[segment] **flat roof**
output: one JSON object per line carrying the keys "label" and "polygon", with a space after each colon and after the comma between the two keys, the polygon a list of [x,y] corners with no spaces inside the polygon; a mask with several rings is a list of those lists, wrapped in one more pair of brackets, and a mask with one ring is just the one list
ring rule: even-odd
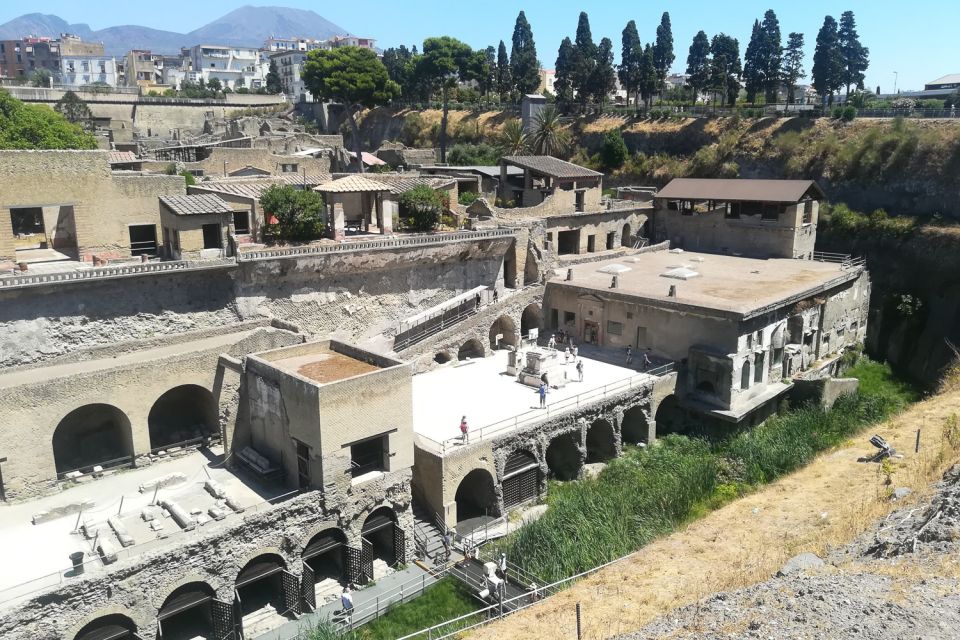
{"label": "flat roof", "polygon": [[925,83],[926,85],[945,84],[953,84],[960,83],[960,73],[952,73],[954,74],[949,74],[936,79]]}
{"label": "flat roof", "polygon": [[253,357],[275,368],[321,385],[329,384],[403,364],[402,362],[347,344],[331,340],[287,346],[254,354]]}
{"label": "flat roof", "polygon": [[[451,171],[477,173],[488,177],[495,178],[500,176],[500,167],[496,165],[459,165],[455,166],[437,165],[429,165],[420,167],[422,171]],[[506,166],[508,176],[519,176],[523,174],[523,170],[519,167],[511,165]]]}
{"label": "flat roof", "polygon": [[814,197],[823,198],[826,196],[814,180],[723,179],[675,178],[656,194],[656,198],[707,200],[737,201],[797,202],[812,191]]}
{"label": "flat roof", "polygon": [[[572,266],[573,278],[567,282],[565,274],[549,279],[550,286],[576,289],[606,298],[612,297],[657,307],[696,310],[711,315],[733,315],[747,318],[769,309],[787,305],[856,278],[862,271],[858,268],[845,268],[841,264],[795,259],[755,259],[725,255],[659,250],[603,261]],[[610,289],[614,265],[623,265],[630,270],[617,272],[618,284],[617,289]],[[671,285],[676,285],[677,297],[668,296]],[[670,276],[661,275],[670,272]]]}

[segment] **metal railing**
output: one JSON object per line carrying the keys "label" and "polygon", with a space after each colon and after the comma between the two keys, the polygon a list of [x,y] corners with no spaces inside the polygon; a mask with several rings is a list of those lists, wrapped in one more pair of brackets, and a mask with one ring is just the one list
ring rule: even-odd
{"label": "metal railing", "polygon": [[[404,350],[477,314],[486,306],[493,302],[493,293],[490,289],[477,294],[481,299],[480,305],[476,305],[474,299],[467,299],[447,309],[439,310],[432,314],[407,325],[400,323],[394,339],[393,351]],[[465,306],[469,306],[453,315],[446,315],[454,311]]]}
{"label": "metal railing", "polygon": [[396,238],[386,238],[382,240],[363,241],[314,246],[268,249],[244,252],[238,255],[238,261],[245,262],[292,257],[347,253],[384,249],[411,247],[434,246],[463,242],[468,242],[509,237],[515,233],[510,229],[493,229],[484,231],[465,231],[446,233],[427,234],[419,236]]}
{"label": "metal railing", "polygon": [[236,265],[232,258],[206,261],[162,261],[103,267],[88,268],[71,271],[6,276],[0,277],[0,289],[39,286],[62,283],[117,278],[180,271],[192,271]]}
{"label": "metal railing", "polygon": [[849,254],[845,254],[830,252],[820,252],[814,251],[812,257],[814,261],[826,262],[840,264],[842,269],[847,269],[859,267],[865,265],[865,258],[861,256],[854,257]]}
{"label": "metal railing", "polygon": [[[523,427],[538,423],[556,416],[634,389],[653,384],[653,378],[660,377],[674,371],[675,363],[670,362],[636,375],[583,392],[571,397],[547,405],[542,409],[533,409],[479,428],[470,430],[468,444],[515,431]],[[448,448],[462,443],[462,436],[454,436],[438,441],[419,433],[419,437],[439,447],[439,452],[445,454]]]}
{"label": "metal railing", "polygon": [[368,622],[378,619],[390,609],[422,594],[431,586],[447,575],[449,569],[445,566],[430,570],[389,590],[382,592],[365,604],[355,607],[348,616],[344,612],[331,620],[332,624],[342,632],[351,631]]}

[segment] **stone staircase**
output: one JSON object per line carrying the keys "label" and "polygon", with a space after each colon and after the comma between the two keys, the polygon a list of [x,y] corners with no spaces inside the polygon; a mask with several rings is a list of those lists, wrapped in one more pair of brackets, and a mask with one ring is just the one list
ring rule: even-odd
{"label": "stone staircase", "polygon": [[414,524],[416,532],[417,547],[417,555],[430,564],[436,564],[443,551],[443,534],[433,514],[415,501],[413,505]]}

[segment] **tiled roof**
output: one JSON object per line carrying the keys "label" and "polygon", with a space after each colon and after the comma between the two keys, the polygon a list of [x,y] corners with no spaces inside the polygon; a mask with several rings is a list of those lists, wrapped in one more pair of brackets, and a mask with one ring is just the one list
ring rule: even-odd
{"label": "tiled roof", "polygon": [[391,194],[398,195],[403,193],[417,186],[425,185],[434,189],[438,189],[448,187],[457,181],[453,178],[437,176],[438,177],[416,177],[394,176],[383,174],[369,174],[366,178],[381,183],[387,186]]}
{"label": "tiled roof", "polygon": [[[203,191],[258,199],[267,188],[276,185],[287,185],[299,187],[304,185],[304,178],[302,174],[290,173],[260,178],[245,176],[247,177],[222,178],[200,182],[189,188],[203,190]],[[332,176],[328,174],[319,173],[315,174],[308,174],[306,178],[306,186],[311,187],[328,182]]]}
{"label": "tiled roof", "polygon": [[141,162],[133,152],[125,151],[110,151],[108,157],[109,164],[124,164]]}
{"label": "tiled roof", "polygon": [[176,215],[194,215],[224,213],[232,213],[230,206],[221,198],[214,194],[194,194],[182,196],[160,196],[161,202]]}
{"label": "tiled roof", "polygon": [[559,179],[570,179],[603,176],[600,173],[572,163],[550,156],[504,156],[502,161],[540,174]]}
{"label": "tiled roof", "polygon": [[340,178],[320,185],[314,188],[315,191],[326,193],[345,193],[368,192],[377,192],[390,191],[389,187],[381,183],[359,175],[351,175],[346,177]]}
{"label": "tiled roof", "polygon": [[[480,165],[446,166],[438,165],[422,166],[421,170],[433,172],[441,172],[445,171],[478,173],[491,178],[499,178],[500,174],[500,167],[495,165],[490,166]],[[523,171],[518,166],[507,165],[507,176],[522,175]]]}
{"label": "tiled roof", "polygon": [[811,189],[815,198],[825,197],[819,186],[813,180],[725,179],[675,178],[656,194],[656,198],[733,201],[799,202]]}

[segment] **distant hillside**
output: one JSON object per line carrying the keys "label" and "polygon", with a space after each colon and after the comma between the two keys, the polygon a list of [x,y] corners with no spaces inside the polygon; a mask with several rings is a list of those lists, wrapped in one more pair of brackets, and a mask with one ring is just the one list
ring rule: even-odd
{"label": "distant hillside", "polygon": [[282,7],[264,7],[244,6],[188,33],[165,31],[137,25],[114,26],[94,31],[86,23],[70,24],[58,16],[38,13],[26,14],[0,25],[0,39],[15,39],[28,35],[57,37],[62,33],[71,33],[89,41],[102,41],[108,54],[119,56],[132,49],[145,49],[160,53],[178,53],[180,48],[201,44],[217,44],[241,46],[259,46],[270,36],[285,37],[294,36],[324,39],[336,35],[344,35],[350,32],[312,11]]}

